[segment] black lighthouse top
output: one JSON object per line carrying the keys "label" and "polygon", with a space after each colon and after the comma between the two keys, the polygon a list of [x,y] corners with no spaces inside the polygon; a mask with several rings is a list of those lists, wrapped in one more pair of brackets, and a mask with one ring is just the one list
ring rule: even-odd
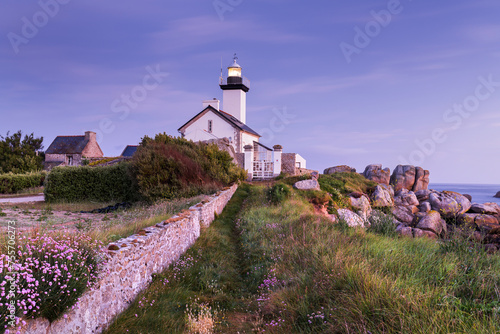
{"label": "black lighthouse top", "polygon": [[232,65],[228,67],[228,76],[226,80],[221,79],[221,83],[220,86],[222,90],[242,90],[248,92],[250,87],[250,83],[248,79],[242,76],[241,73],[242,68],[237,62],[238,59],[235,53]]}

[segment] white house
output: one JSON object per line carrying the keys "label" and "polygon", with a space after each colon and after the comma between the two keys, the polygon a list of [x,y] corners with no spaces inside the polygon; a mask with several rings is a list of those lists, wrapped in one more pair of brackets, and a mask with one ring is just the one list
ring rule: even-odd
{"label": "white house", "polygon": [[232,65],[228,67],[228,75],[226,79],[220,78],[220,87],[223,91],[223,107],[224,111],[220,109],[220,101],[216,99],[203,101],[203,109],[178,129],[184,139],[196,141],[205,141],[226,138],[235,151],[238,163],[246,170],[250,178],[271,178],[279,175],[282,170],[290,174],[298,174],[301,169],[306,169],[306,161],[297,154],[283,154],[287,158],[282,160],[282,149],[280,145],[275,145],[272,149],[258,142],[260,135],[246,124],[246,94],[250,89],[250,81],[242,76],[242,69],[238,62],[235,54]]}

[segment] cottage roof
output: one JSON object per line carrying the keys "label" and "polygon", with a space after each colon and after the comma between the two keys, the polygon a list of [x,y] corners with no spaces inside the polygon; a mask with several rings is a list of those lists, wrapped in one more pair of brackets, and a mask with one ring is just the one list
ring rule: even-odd
{"label": "cottage roof", "polygon": [[211,106],[209,106],[203,110],[189,120],[177,130],[180,132],[186,127],[191,124],[204,114],[211,111],[238,129],[259,137],[262,137],[258,133],[240,121],[235,117],[225,112],[216,109]]}
{"label": "cottage roof", "polygon": [[48,154],[81,154],[87,145],[89,141],[85,136],[57,136],[51,144],[45,153]]}
{"label": "cottage roof", "polygon": [[138,147],[138,145],[127,145],[123,152],[122,151],[121,156],[126,157],[132,157],[136,151]]}

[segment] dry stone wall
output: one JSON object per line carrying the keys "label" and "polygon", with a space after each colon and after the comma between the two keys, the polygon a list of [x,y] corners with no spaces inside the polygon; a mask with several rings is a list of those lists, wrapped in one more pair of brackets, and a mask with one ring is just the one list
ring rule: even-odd
{"label": "dry stone wall", "polygon": [[146,228],[138,234],[120,240],[108,246],[108,260],[101,278],[94,289],[85,293],[80,299],[78,308],[70,311],[67,316],[51,324],[45,319],[28,320],[20,332],[24,334],[75,334],[100,333],[108,326],[115,316],[124,311],[135,298],[139,292],[147,287],[151,281],[151,275],[162,271],[177,260],[187,249],[191,247],[199,236],[201,227],[208,227],[214,219],[216,214],[220,214],[236,190],[238,185],[233,185],[182,213],[152,227]]}

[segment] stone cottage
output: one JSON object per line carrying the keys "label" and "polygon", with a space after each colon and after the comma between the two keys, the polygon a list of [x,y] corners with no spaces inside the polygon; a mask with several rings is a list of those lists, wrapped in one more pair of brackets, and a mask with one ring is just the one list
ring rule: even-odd
{"label": "stone cottage", "polygon": [[57,136],[46,151],[45,154],[45,169],[50,169],[56,166],[78,166],[83,164],[83,160],[87,159],[90,160],[104,157],[103,153],[96,139],[96,132],[88,131],[82,136]]}

